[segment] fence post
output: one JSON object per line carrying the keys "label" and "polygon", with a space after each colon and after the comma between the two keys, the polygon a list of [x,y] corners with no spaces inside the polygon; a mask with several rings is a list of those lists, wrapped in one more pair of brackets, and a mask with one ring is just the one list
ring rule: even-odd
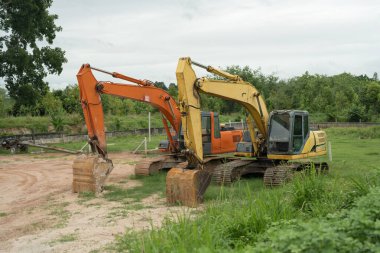
{"label": "fence post", "polygon": [[151,142],[151,114],[152,113],[148,112],[148,130],[149,142]]}
{"label": "fence post", "polygon": [[144,137],[144,145],[145,155],[147,155],[147,139],[148,138]]}
{"label": "fence post", "polygon": [[332,152],[331,143],[329,140],[328,145],[328,157],[330,162],[332,162]]}

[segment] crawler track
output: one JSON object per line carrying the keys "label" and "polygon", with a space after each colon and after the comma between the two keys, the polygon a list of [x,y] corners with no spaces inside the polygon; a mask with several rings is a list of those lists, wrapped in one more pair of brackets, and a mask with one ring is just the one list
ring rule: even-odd
{"label": "crawler track", "polygon": [[265,186],[269,187],[278,186],[282,185],[291,180],[294,171],[297,167],[296,165],[288,164],[282,164],[284,165],[280,165],[268,168],[267,169],[264,174],[264,176],[263,181]]}
{"label": "crawler track", "polygon": [[151,158],[146,158],[137,164],[136,163],[135,170],[135,175],[139,175],[148,176],[157,173],[161,170],[165,169],[169,169],[173,167],[177,167],[178,166],[185,161],[185,157],[183,156],[165,155],[160,156]]}
{"label": "crawler track", "polygon": [[233,160],[233,161],[222,164],[216,167],[215,167],[212,178],[212,182],[217,184],[220,185],[229,185],[233,182],[240,179],[242,172],[246,165],[248,165],[252,163],[252,161],[248,160]]}

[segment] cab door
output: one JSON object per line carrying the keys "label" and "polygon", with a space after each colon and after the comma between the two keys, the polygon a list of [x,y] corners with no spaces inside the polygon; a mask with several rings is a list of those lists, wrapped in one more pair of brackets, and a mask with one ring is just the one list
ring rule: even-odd
{"label": "cab door", "polygon": [[293,134],[292,147],[292,151],[297,154],[300,153],[308,137],[309,131],[308,116],[309,115],[300,113],[296,113],[294,116],[293,131],[292,136]]}
{"label": "cab door", "polygon": [[211,123],[211,118],[210,114],[202,113],[201,119],[202,131],[202,141],[203,151],[204,155],[208,155],[211,154],[212,145],[211,138],[212,135],[211,130],[212,132]]}

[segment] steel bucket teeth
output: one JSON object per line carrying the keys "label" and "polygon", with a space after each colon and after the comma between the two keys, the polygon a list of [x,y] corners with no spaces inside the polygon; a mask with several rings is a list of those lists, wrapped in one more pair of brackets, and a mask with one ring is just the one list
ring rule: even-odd
{"label": "steel bucket teeth", "polygon": [[112,170],[113,166],[112,162],[104,159],[97,156],[91,156],[82,155],[77,157],[74,161],[73,166],[73,183],[72,188],[73,192],[87,192],[89,191],[97,193],[101,192],[105,181],[108,176]]}
{"label": "steel bucket teeth", "polygon": [[170,204],[179,203],[191,207],[195,207],[199,205],[203,200],[203,196],[211,180],[211,175],[205,171],[201,170],[187,170],[179,168],[172,168],[168,173],[166,179],[166,190],[167,202]]}

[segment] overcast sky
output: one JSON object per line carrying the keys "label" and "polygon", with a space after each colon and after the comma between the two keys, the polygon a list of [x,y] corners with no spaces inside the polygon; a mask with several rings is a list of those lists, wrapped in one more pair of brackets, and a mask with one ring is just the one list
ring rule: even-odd
{"label": "overcast sky", "polygon": [[[312,1],[296,0],[292,1],[260,0],[181,0],[177,1],[163,0],[114,0],[103,1],[95,0],[55,0],[49,12],[60,15],[56,23],[64,28],[57,36],[54,44],[65,50],[68,63],[64,64],[64,70],[60,76],[49,76],[47,80],[53,89],[63,88],[68,84],[76,83],[76,73],[83,62],[106,70],[120,72],[133,77],[155,81],[175,82],[175,69],[179,57],[188,56],[197,61],[205,64],[224,67],[230,65],[250,66],[255,69],[260,67],[265,74],[273,73],[285,79],[306,72],[332,75],[346,71],[355,74],[365,74],[372,76],[374,72],[380,72],[380,1],[349,1]],[[112,80],[112,77],[97,75],[98,80]]]}

